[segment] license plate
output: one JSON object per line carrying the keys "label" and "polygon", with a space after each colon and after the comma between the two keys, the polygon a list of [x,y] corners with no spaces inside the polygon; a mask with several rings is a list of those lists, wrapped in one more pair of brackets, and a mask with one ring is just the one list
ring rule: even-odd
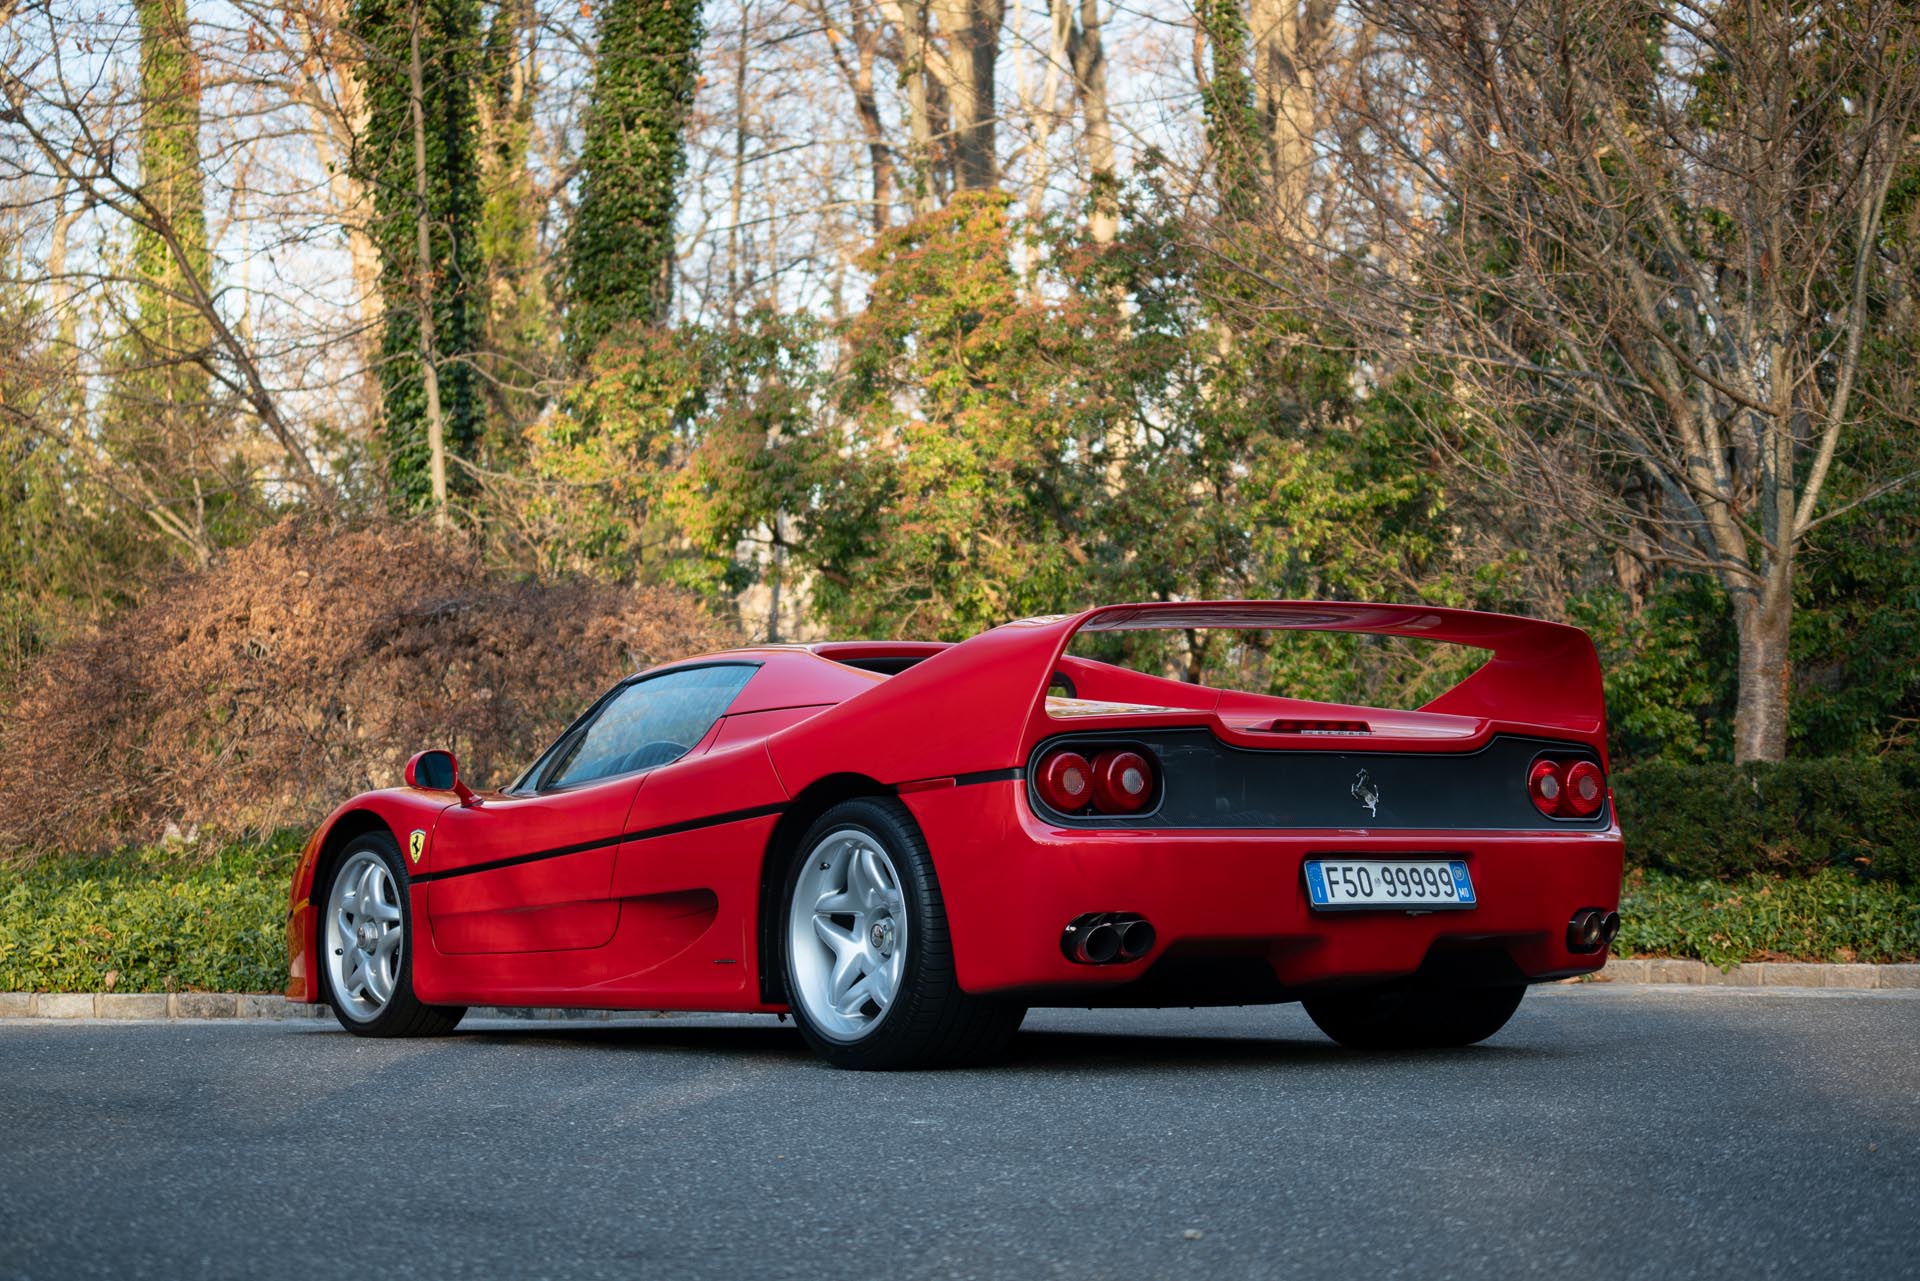
{"label": "license plate", "polygon": [[1396,908],[1422,910],[1471,909],[1478,903],[1466,863],[1461,860],[1309,860],[1304,864],[1311,906],[1320,910],[1341,910],[1361,908]]}

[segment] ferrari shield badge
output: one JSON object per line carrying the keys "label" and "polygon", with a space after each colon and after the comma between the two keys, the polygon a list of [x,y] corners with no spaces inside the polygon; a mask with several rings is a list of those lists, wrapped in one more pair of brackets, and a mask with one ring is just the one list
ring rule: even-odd
{"label": "ferrari shield badge", "polygon": [[410,833],[408,846],[410,859],[413,864],[418,864],[423,854],[426,837],[424,830],[416,829]]}

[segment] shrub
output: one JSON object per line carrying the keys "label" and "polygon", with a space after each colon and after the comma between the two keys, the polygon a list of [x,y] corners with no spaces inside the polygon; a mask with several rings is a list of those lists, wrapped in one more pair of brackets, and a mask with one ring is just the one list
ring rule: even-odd
{"label": "shrub", "polygon": [[1827,867],[1799,880],[1752,874],[1731,883],[1690,879],[1644,869],[1629,874],[1621,901],[1622,928],[1614,947],[1617,954],[1690,957],[1723,966],[1751,960],[1797,960],[1843,962],[1899,962],[1920,959],[1920,891],[1887,882],[1865,882],[1846,872]]}
{"label": "shrub", "polygon": [[318,528],[290,519],[208,569],[164,584],[102,631],[46,654],[29,669],[0,715],[0,850],[74,852],[151,843],[171,825],[216,837],[260,833],[308,822],[358,790],[395,784],[407,755],[426,746],[449,746],[475,781],[503,781],[597,693],[637,667],[728,643],[728,633],[687,594],[664,588],[516,581],[485,569],[469,544],[416,523]]}
{"label": "shrub", "polygon": [[1630,863],[1696,878],[1732,879],[1756,872],[1801,876],[1828,867],[1849,869],[1864,876],[1920,884],[1920,753],[1907,752],[1872,758],[1824,758],[1772,764],[1685,764],[1655,760],[1623,770],[1613,778]]}
{"label": "shrub", "polygon": [[31,866],[0,867],[0,990],[161,992],[186,990],[281,991],[286,983],[285,934],[288,887],[302,837],[292,832],[258,845],[233,846],[185,863],[177,847],[141,850],[102,858],[43,860]]}

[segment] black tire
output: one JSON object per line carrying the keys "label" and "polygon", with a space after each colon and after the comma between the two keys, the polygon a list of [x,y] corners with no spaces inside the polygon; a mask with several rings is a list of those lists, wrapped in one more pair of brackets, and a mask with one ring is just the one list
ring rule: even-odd
{"label": "black tire", "polygon": [[[316,879],[316,901],[319,907],[315,956],[320,969],[321,996],[346,1030],[358,1036],[384,1038],[437,1036],[451,1032],[467,1011],[463,1006],[430,1006],[419,1001],[413,992],[412,975],[415,932],[405,871],[397,842],[386,832],[363,834],[347,844],[328,864],[324,876]],[[375,855],[386,867],[397,893],[402,935],[397,979],[391,996],[372,1018],[361,1018],[349,1013],[355,1002],[337,989],[328,940],[328,916],[335,883],[360,854]]]}
{"label": "black tire", "polygon": [[1346,1048],[1360,1050],[1415,1050],[1464,1047],[1484,1040],[1499,1031],[1516,1011],[1527,989],[1522,985],[1432,990],[1402,988],[1355,991],[1304,1000],[1303,1005],[1310,1018],[1325,1034]]}
{"label": "black tire", "polygon": [[[1025,1015],[1025,1006],[964,993],[957,983],[952,945],[939,883],[925,842],[904,806],[888,797],[842,802],[825,813],[811,826],[790,855],[778,908],[780,925],[775,933],[790,1010],[808,1046],[831,1065],[858,1071],[966,1066],[1002,1056]],[[794,960],[787,939],[795,892],[804,861],[827,834],[851,826],[881,845],[899,875],[908,928],[905,960],[895,1001],[859,1039],[844,1039],[816,1024],[799,998]]]}

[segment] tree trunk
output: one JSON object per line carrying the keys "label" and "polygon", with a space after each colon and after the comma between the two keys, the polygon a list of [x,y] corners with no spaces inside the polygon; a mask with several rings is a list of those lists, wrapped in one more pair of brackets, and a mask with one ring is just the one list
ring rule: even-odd
{"label": "tree trunk", "polygon": [[1304,230],[1314,161],[1313,142],[1317,127],[1316,76],[1332,15],[1329,0],[1251,0],[1249,10],[1257,107],[1266,139],[1264,165],[1275,210],[1283,225],[1296,234]]}
{"label": "tree trunk", "polygon": [[904,53],[902,75],[906,82],[909,141],[909,163],[913,184],[912,209],[916,217],[931,213],[939,207],[934,171],[934,129],[932,98],[931,42],[928,31],[928,5],[922,0],[901,15],[899,24]]}
{"label": "tree trunk", "polygon": [[447,524],[447,465],[445,435],[434,341],[432,270],[423,73],[420,50],[419,15],[417,3],[412,14],[409,69],[413,129],[414,179],[416,201],[417,271],[419,282],[419,356],[423,374],[427,405],[431,492],[435,523],[443,527]]}
{"label": "tree trunk", "polygon": [[875,86],[874,70],[879,40],[879,28],[866,24],[865,15],[855,8],[853,35],[858,61],[854,81],[855,108],[869,151],[873,198],[872,225],[876,235],[890,227],[893,198],[893,167],[892,154],[887,143]]}
{"label": "tree trunk", "polygon": [[[1118,228],[1118,191],[1115,150],[1111,128],[1099,0],[1080,0],[1078,20],[1070,23],[1067,47],[1083,116],[1091,192],[1090,235],[1096,245],[1110,245],[1116,240]],[[1054,0],[1064,7],[1072,0]]]}
{"label": "tree trunk", "polygon": [[945,63],[951,74],[946,87],[950,105],[953,140],[955,186],[957,190],[985,190],[996,185],[998,174],[995,134],[995,75],[1000,31],[1004,17],[1004,0],[934,0],[933,8],[948,42]]}
{"label": "tree trunk", "polygon": [[1740,590],[1733,595],[1738,651],[1738,688],[1734,727],[1734,758],[1737,763],[1751,760],[1778,761],[1785,759],[1792,672],[1790,650],[1792,599],[1789,576],[1780,573],[1764,591]]}

